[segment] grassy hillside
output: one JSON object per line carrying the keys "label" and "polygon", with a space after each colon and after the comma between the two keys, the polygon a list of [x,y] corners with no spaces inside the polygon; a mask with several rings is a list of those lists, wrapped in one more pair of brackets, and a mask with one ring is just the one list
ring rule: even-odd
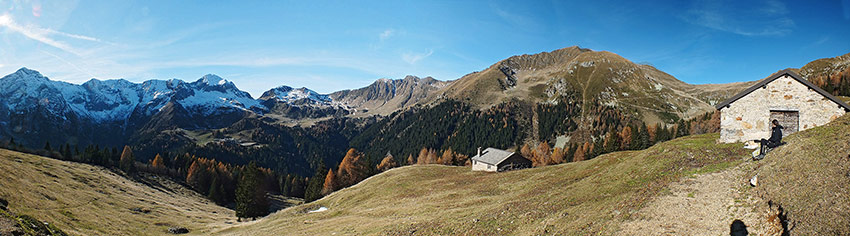
{"label": "grassy hillside", "polygon": [[787,217],[787,229],[794,235],[850,235],[850,174],[850,115],[846,115],[826,125],[790,135],[785,141],[789,143],[768,154],[765,159],[752,169],[752,174],[758,174],[760,185],[757,192],[766,201],[773,203],[773,208],[782,211]]}
{"label": "grassy hillside", "polygon": [[126,178],[101,167],[63,161],[0,149],[0,198],[9,201],[9,209],[17,214],[28,215],[51,223],[70,235],[164,235],[169,227],[176,226],[188,228],[193,234],[200,234],[225,227],[228,221],[236,222],[233,211],[213,204],[193,192],[171,181],[149,177],[140,178],[141,183]]}
{"label": "grassy hillside", "polygon": [[[668,184],[690,174],[716,171],[739,163],[747,154],[738,144],[715,144],[717,133],[681,138],[656,145],[646,150],[610,153],[588,161],[502,173],[471,172],[468,167],[454,167],[430,165],[397,168],[372,177],[352,187],[337,192],[315,202],[281,211],[258,221],[223,230],[219,234],[260,235],[276,234],[299,235],[329,235],[333,234],[356,235],[366,234],[393,235],[492,235],[515,234],[523,235],[542,234],[612,234],[618,231],[619,223],[629,219],[652,198],[663,193]],[[322,206],[330,209],[324,212],[307,213]]]}

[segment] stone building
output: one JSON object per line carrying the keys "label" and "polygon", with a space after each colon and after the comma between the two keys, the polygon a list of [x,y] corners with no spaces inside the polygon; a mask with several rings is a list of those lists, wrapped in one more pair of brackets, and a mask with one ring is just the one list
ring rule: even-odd
{"label": "stone building", "polygon": [[497,172],[519,169],[528,168],[532,165],[531,161],[517,153],[493,148],[488,148],[482,152],[480,148],[478,150],[478,154],[472,158],[472,170],[475,171]]}
{"label": "stone building", "polygon": [[798,73],[786,69],[774,74],[753,86],[716,106],[721,113],[720,136],[719,142],[730,143],[769,138],[771,126],[770,122],[775,119],[784,127],[783,136],[799,131],[826,124],[850,111],[850,106],[804,79]]}

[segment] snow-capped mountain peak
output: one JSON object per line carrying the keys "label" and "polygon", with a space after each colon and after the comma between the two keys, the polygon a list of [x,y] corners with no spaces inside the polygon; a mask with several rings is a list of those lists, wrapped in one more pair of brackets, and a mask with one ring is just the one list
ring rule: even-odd
{"label": "snow-capped mountain peak", "polygon": [[236,88],[234,84],[218,76],[209,74],[190,84],[178,79],[164,80],[149,80],[142,83],[135,83],[122,79],[101,80],[92,79],[80,85],[59,81],[52,81],[38,72],[27,68],[22,68],[17,71],[0,79],[0,96],[7,98],[0,101],[0,107],[6,107],[15,112],[33,109],[40,106],[47,107],[48,111],[62,117],[66,114],[72,114],[98,122],[124,120],[136,112],[147,115],[155,113],[169,102],[176,102],[188,109],[206,115],[234,109],[245,111],[249,110],[259,112],[263,110],[262,105],[247,93]]}
{"label": "snow-capped mountain peak", "polygon": [[259,100],[274,100],[282,102],[293,103],[297,101],[306,99],[313,103],[324,104],[329,104],[331,100],[328,95],[320,94],[316,92],[305,87],[298,88],[294,88],[284,85],[270,90],[263,93]]}
{"label": "snow-capped mountain peak", "polygon": [[29,69],[25,67],[23,67],[21,68],[15,72],[4,77],[2,79],[7,80],[5,79],[14,80],[22,80],[41,81],[43,82],[49,80],[39,72],[34,70]]}
{"label": "snow-capped mountain peak", "polygon": [[[0,81],[0,114],[20,114],[28,112],[45,112],[56,120],[86,120],[97,123],[112,122],[127,124],[143,121],[162,112],[174,112],[173,107],[178,107],[180,112],[187,112],[186,117],[223,116],[240,117],[247,112],[262,116],[269,112],[297,117],[347,114],[350,109],[347,105],[335,101],[328,95],[318,93],[305,87],[297,88],[281,86],[265,92],[261,98],[255,99],[248,93],[238,89],[234,83],[213,74],[207,74],[193,82],[189,83],[179,79],[159,80],[148,80],[141,83],[136,83],[122,79],[114,79],[104,80],[92,79],[82,84],[76,84],[60,81],[52,81],[38,72],[27,68],[22,68],[14,73],[4,76]],[[299,108],[290,110],[293,106]]]}
{"label": "snow-capped mountain peak", "polygon": [[230,82],[216,75],[212,74],[207,74],[200,79],[200,82],[213,86],[222,85],[229,83]]}

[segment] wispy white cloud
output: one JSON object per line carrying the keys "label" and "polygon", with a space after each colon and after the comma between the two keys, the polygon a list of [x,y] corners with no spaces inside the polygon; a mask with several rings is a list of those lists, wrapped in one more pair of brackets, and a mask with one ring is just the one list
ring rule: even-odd
{"label": "wispy white cloud", "polygon": [[415,64],[419,61],[428,57],[432,55],[434,51],[430,49],[429,48],[428,52],[422,53],[411,53],[413,52],[404,53],[400,56],[402,56],[402,60],[408,63],[409,64]]}
{"label": "wispy white cloud", "polygon": [[[789,12],[784,3],[774,0],[768,0],[755,2],[745,1],[738,2],[732,1],[707,1],[696,1],[693,6],[680,17],[687,22],[712,29],[736,34],[746,36],[783,36],[791,33],[795,24],[793,20],[788,16]],[[736,4],[754,4],[757,6],[736,6]],[[750,11],[758,12],[760,14],[752,14]]]}
{"label": "wispy white cloud", "polygon": [[64,51],[79,55],[77,51],[66,43],[55,40],[47,36],[46,31],[36,29],[32,27],[25,27],[17,24],[12,17],[8,14],[0,15],[0,27],[4,27],[10,30],[21,34],[29,38],[40,42],[63,50]]}
{"label": "wispy white cloud", "polygon": [[394,30],[390,29],[388,29],[379,34],[379,38],[382,42],[383,41],[389,38],[394,35]]}
{"label": "wispy white cloud", "polygon": [[81,35],[62,32],[51,29],[40,29],[49,34],[54,34],[66,37],[77,39],[90,41],[95,42],[103,42],[102,40],[92,37]]}
{"label": "wispy white cloud", "polygon": [[72,34],[45,28],[42,28],[35,25],[28,25],[24,26],[17,23],[10,14],[4,14],[0,16],[0,27],[4,27],[12,31],[20,34],[26,36],[26,37],[76,55],[80,55],[80,51],[68,44],[68,43],[57,40],[51,37],[51,35],[57,35],[77,39],[98,42],[103,42],[97,38],[76,34]]}

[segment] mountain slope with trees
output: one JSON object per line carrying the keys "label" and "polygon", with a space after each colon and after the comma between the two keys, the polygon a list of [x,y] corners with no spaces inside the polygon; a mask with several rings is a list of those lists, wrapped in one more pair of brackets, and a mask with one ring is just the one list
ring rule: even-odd
{"label": "mountain slope with trees", "polygon": [[850,53],[844,55],[831,58],[825,58],[816,60],[808,63],[800,69],[800,74],[816,85],[836,96],[850,96]]}
{"label": "mountain slope with trees", "polygon": [[[191,83],[176,80],[160,81],[154,80],[136,84],[121,80],[91,81],[79,86],[49,80],[28,68],[0,79],[0,94],[15,98],[0,105],[0,141],[14,141],[29,148],[41,148],[45,143],[82,150],[89,146],[114,149],[128,145],[133,148],[137,160],[147,162],[159,154],[170,156],[187,153],[244,166],[251,161],[285,175],[313,176],[320,163],[330,166],[337,166],[350,147],[363,152],[371,167],[377,166],[389,151],[397,164],[405,164],[410,156],[416,157],[422,148],[442,153],[450,149],[459,155],[471,156],[478,147],[490,146],[516,150],[527,144],[535,147],[543,143],[566,154],[595,151],[597,155],[605,152],[646,147],[657,131],[667,135],[689,119],[702,117],[715,110],[712,105],[733,95],[754,82],[713,85],[693,85],[685,83],[649,65],[637,64],[610,52],[569,47],[548,52],[510,57],[482,70],[448,82],[427,78],[406,77],[400,80],[380,80],[364,88],[322,95],[304,88],[298,89],[283,86],[270,90],[261,100],[253,100],[232,83],[211,74]],[[98,101],[87,114],[111,114],[103,117],[127,117],[123,120],[91,122],[91,116],[71,112],[87,107],[83,102],[88,96]],[[300,126],[280,121],[287,116],[307,118],[309,125]],[[220,94],[226,103],[212,102],[208,104],[198,99],[211,94]],[[642,143],[614,145],[632,135],[641,137]],[[806,66],[803,71],[830,71]],[[844,65],[838,62],[819,63],[811,65]],[[35,95],[48,98],[49,103],[39,102]],[[430,137],[413,137],[419,134],[430,134]],[[331,116],[313,121],[315,116]],[[829,66],[830,70],[844,68],[839,66]],[[842,86],[838,83],[836,92],[840,94]],[[417,143],[412,147],[401,147],[410,143]],[[20,91],[34,91],[30,96]],[[838,77],[833,76],[823,81],[831,81]],[[436,114],[441,111],[452,111],[447,114]],[[130,111],[126,114],[117,111],[122,109]],[[128,109],[137,102],[136,109]]]}

